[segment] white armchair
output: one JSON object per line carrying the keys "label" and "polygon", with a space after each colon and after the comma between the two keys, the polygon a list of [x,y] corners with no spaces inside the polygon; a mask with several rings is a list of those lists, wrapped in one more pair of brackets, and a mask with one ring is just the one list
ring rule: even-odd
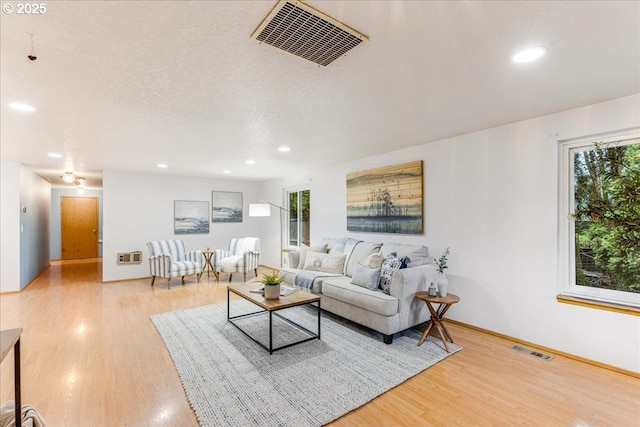
{"label": "white armchair", "polygon": [[216,249],[213,254],[212,259],[213,269],[217,279],[219,280],[219,273],[224,272],[229,272],[229,281],[231,282],[233,273],[243,272],[245,283],[246,281],[247,272],[253,270],[257,278],[257,268],[259,264],[260,250],[260,242],[259,238],[248,237],[231,239],[229,246],[229,250],[220,249]]}
{"label": "white armchair", "polygon": [[152,278],[151,286],[153,286],[157,276],[168,279],[168,286],[170,290],[171,278],[182,276],[182,285],[186,275],[196,274],[198,283],[202,274],[204,263],[203,255],[201,250],[186,251],[183,240],[158,240],[146,242],[150,253],[149,259],[150,271]]}

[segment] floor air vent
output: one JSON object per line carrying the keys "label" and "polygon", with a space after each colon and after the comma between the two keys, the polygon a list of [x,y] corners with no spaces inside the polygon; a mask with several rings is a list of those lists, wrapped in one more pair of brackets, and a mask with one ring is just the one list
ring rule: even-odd
{"label": "floor air vent", "polygon": [[364,41],[369,39],[353,29],[299,1],[280,0],[250,37],[254,39],[308,60],[325,67]]}
{"label": "floor air vent", "polygon": [[142,251],[134,251],[136,252],[120,253],[117,254],[117,264],[140,264],[142,261]]}
{"label": "floor air vent", "polygon": [[548,361],[552,360],[553,358],[552,356],[546,355],[526,348],[516,345],[512,345],[510,348],[516,351],[532,355]]}

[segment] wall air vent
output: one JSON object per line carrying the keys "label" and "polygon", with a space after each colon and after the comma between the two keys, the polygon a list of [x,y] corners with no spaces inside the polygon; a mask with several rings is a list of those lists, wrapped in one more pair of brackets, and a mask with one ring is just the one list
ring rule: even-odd
{"label": "wall air vent", "polygon": [[138,264],[142,263],[142,251],[136,251],[135,252],[119,253],[117,255],[117,264]]}
{"label": "wall air vent", "polygon": [[325,67],[361,43],[369,38],[342,23],[326,15],[299,1],[287,0],[280,0],[250,37],[254,39],[308,60]]}

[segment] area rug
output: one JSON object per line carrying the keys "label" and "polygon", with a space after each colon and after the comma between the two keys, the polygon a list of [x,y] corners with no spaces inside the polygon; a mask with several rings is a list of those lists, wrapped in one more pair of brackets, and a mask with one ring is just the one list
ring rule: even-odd
{"label": "area rug", "polygon": [[[313,340],[269,354],[227,321],[227,302],[219,304],[153,315],[151,317],[173,360],[189,401],[201,426],[322,426],[365,404],[374,398],[449,356],[440,340],[430,337],[418,348],[420,332],[412,329],[396,335],[391,345],[384,344],[379,334],[327,313],[322,313],[321,340]],[[317,325],[316,307],[304,306],[279,311],[286,317],[315,332]],[[273,334],[275,347],[299,340],[303,333],[274,316]],[[268,342],[268,320],[266,313],[239,320],[242,327],[258,337],[263,342]],[[232,300],[231,315],[254,312],[259,308],[244,300]],[[451,343],[452,354],[462,348]]]}

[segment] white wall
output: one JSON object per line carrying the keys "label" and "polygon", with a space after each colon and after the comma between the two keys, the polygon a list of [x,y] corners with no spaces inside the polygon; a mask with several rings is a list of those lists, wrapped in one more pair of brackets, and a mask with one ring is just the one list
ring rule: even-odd
{"label": "white wall", "polygon": [[[10,162],[1,162],[0,167],[0,234],[1,238],[0,255],[0,292],[18,291],[23,288],[40,273],[49,266],[49,227],[50,205],[50,184],[27,168],[18,163]],[[27,208],[24,213],[22,207]]]}
{"label": "white wall", "polygon": [[[258,201],[260,184],[255,182],[225,179],[210,179],[179,177],[162,174],[140,174],[109,170],[104,170],[103,178],[103,281],[110,281],[149,276],[147,241],[162,239],[182,239],[187,249],[228,248],[229,240],[234,237],[252,236],[262,238],[261,232],[263,224],[262,218],[252,218],[248,216],[248,205]],[[235,191],[243,193],[244,215],[242,223],[210,223],[210,234],[186,235],[174,235],[174,200],[211,201],[211,191]],[[142,251],[144,262],[138,265],[118,265],[116,261],[117,252]]]}
{"label": "white wall", "polygon": [[[311,240],[316,243],[323,237],[346,236],[376,241],[395,241],[428,245],[432,256],[438,257],[447,246],[451,247],[448,274],[451,292],[461,296],[461,302],[450,309],[448,316],[459,321],[628,370],[640,372],[640,319],[635,316],[558,303],[556,297],[560,288],[558,280],[558,140],[591,135],[640,126],[640,94],[616,100],[444,140],[312,171],[307,175],[266,183],[262,191],[276,194],[279,188],[311,182]],[[423,159],[425,180],[424,195],[425,235],[418,236],[346,232],[346,173],[365,169]]]}
{"label": "white wall", "polygon": [[20,288],[20,164],[11,162],[0,162],[0,237],[0,292],[18,291]]}
{"label": "white wall", "polygon": [[23,288],[49,266],[50,262],[49,248],[50,244],[50,231],[51,185],[45,180],[26,167],[21,165],[20,170],[20,269],[20,287]]}

